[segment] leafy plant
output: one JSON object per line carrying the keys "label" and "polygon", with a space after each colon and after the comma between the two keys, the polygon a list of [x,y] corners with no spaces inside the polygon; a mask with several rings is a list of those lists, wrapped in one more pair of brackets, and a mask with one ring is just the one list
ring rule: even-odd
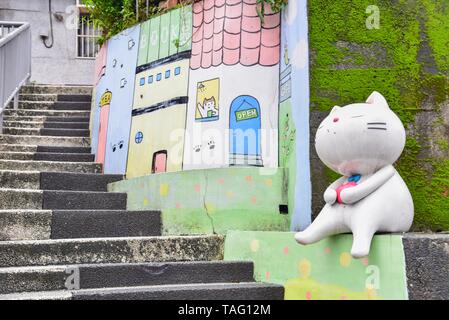
{"label": "leafy plant", "polygon": [[257,13],[263,24],[265,14],[266,6],[270,6],[272,11],[276,13],[280,12],[283,8],[285,8],[288,3],[288,0],[257,0],[257,8],[256,6]]}
{"label": "leafy plant", "polygon": [[147,0],[138,0],[138,10],[136,10],[136,0],[83,0],[84,5],[85,4],[90,15],[90,20],[93,22],[94,26],[102,30],[102,34],[99,39],[99,43],[102,44],[111,37],[132,26],[162,12],[164,10],[159,7],[159,0],[150,0],[148,9],[146,5]]}

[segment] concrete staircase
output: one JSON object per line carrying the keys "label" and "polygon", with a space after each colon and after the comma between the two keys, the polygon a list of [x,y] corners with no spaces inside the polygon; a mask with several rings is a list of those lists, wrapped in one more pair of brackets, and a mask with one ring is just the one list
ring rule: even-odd
{"label": "concrete staircase", "polygon": [[94,162],[94,156],[90,154],[89,127],[91,87],[74,87],[30,85],[22,88],[18,110],[9,109],[4,112],[3,133],[0,137],[0,299],[256,299],[283,299],[284,290],[282,286],[253,282],[253,263],[221,261],[223,254],[223,237],[212,235],[161,237],[161,212],[126,210],[127,194],[106,192],[107,184],[124,178],[117,175],[101,175],[102,167]]}

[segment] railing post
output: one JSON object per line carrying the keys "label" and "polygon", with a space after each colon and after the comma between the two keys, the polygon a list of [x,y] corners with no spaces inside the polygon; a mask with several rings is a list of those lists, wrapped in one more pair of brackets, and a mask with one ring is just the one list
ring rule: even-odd
{"label": "railing post", "polygon": [[13,107],[16,111],[17,110],[19,105],[19,91],[17,91],[16,95],[15,93],[13,100],[14,98]]}

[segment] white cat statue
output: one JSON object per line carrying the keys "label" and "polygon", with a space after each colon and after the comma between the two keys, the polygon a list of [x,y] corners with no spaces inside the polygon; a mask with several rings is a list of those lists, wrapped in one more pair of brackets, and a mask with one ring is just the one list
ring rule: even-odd
{"label": "white cat statue", "polygon": [[379,92],[373,92],[365,103],[358,103],[341,107],[335,106],[329,115],[321,124],[316,133],[315,145],[318,156],[326,166],[343,176],[328,187],[324,194],[325,206],[311,225],[305,231],[296,233],[295,238],[298,243],[305,245],[317,242],[330,235],[353,232],[353,240],[351,255],[355,258],[368,257],[373,235],[377,232],[407,232],[412,225],[414,212],[412,197],[406,185],[392,164],[398,159],[404,148],[406,136],[402,122],[389,107],[384,97]]}

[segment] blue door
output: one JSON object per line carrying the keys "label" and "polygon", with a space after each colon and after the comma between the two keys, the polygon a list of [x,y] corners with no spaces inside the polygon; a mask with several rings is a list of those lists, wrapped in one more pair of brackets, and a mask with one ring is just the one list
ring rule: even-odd
{"label": "blue door", "polygon": [[261,153],[261,141],[260,137],[261,133],[261,121],[260,106],[257,99],[248,95],[242,95],[234,99],[230,107],[230,165],[235,166],[239,165],[246,166],[261,166],[263,165]]}

